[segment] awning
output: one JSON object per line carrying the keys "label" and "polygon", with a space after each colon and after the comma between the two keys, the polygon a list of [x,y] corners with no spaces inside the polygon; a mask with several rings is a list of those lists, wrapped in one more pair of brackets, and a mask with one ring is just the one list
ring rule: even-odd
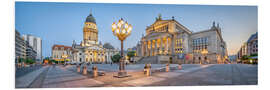
{"label": "awning", "polygon": [[69,59],[64,59],[66,60],[62,59],[55,59],[55,61],[66,61],[64,60],[69,61],[71,60]]}
{"label": "awning", "polygon": [[258,56],[252,56],[254,57],[249,57],[252,59],[258,59]]}

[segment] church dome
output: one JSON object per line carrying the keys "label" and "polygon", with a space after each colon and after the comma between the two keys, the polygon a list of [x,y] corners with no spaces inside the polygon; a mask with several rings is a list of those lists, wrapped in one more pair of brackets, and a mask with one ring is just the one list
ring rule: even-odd
{"label": "church dome", "polygon": [[91,22],[96,24],[96,21],[91,12],[90,15],[87,17],[85,22]]}

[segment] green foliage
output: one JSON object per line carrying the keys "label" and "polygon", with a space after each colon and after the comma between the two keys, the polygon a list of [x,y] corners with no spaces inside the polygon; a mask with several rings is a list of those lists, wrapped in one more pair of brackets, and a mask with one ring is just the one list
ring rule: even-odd
{"label": "green foliage", "polygon": [[248,60],[249,59],[247,55],[245,55],[241,57],[241,60]]}
{"label": "green foliage", "polygon": [[103,46],[104,48],[109,49],[114,49],[114,47],[109,43],[105,43]]}
{"label": "green foliage", "polygon": [[46,57],[42,60],[50,60],[50,58],[48,57]]}
{"label": "green foliage", "polygon": [[258,54],[252,54],[248,57],[251,57],[258,56]]}
{"label": "green foliage", "polygon": [[112,58],[111,58],[113,62],[119,62],[121,58],[121,55],[119,54],[115,54],[117,55],[112,56]]}
{"label": "green foliage", "polygon": [[57,61],[53,59],[51,60],[49,60],[49,63],[53,64],[51,63],[57,63]]}
{"label": "green foliage", "polygon": [[34,64],[35,62],[35,60],[28,58],[27,59],[23,61],[27,64]]}
{"label": "green foliage", "polygon": [[136,52],[134,51],[129,51],[127,54],[127,56],[131,58],[132,57],[134,57]]}
{"label": "green foliage", "polygon": [[19,58],[18,62],[20,63],[25,61],[24,58]]}

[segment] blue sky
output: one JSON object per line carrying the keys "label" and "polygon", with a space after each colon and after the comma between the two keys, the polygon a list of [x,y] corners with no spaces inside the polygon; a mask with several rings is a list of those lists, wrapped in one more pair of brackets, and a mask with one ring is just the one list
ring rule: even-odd
{"label": "blue sky", "polygon": [[124,44],[124,48],[129,48],[135,46],[145,32],[146,27],[152,24],[155,20],[159,13],[162,15],[163,19],[170,19],[173,15],[177,21],[192,31],[195,32],[208,29],[211,27],[213,20],[219,23],[222,30],[223,38],[226,41],[229,55],[234,54],[238,51],[243,42],[244,42],[248,39],[250,35],[258,31],[258,23],[257,6],[224,6],[202,5],[176,5],[154,4],[121,4],[87,3],[69,3],[25,2],[15,2],[15,28],[22,34],[31,34],[42,38],[43,52],[43,56],[51,56],[51,47],[55,44],[60,44],[67,45],[71,46],[73,39],[78,43],[83,39],[83,29],[84,21],[91,11],[96,19],[97,25],[99,32],[99,39],[103,44],[106,42],[111,43],[115,48],[120,48],[120,41],[112,34],[111,29],[111,24],[115,21],[119,20],[121,17],[133,26],[132,34],[125,40]]}

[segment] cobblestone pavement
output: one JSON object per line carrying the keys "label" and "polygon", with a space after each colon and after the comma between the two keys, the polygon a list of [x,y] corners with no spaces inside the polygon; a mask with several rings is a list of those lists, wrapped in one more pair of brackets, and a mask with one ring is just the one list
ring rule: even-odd
{"label": "cobblestone pavement", "polygon": [[68,66],[67,67],[59,66],[52,66],[52,68],[51,66],[46,74],[44,81],[42,83],[41,87],[44,88],[59,88],[76,87],[82,87],[99,86],[97,85],[102,84],[104,83],[90,78],[86,76],[81,75],[81,74],[70,71],[66,69]]}
{"label": "cobblestone pavement", "polygon": [[[202,69],[192,72],[185,73],[179,76],[171,78],[167,78],[167,79],[160,82],[153,83],[146,86],[188,86],[215,85],[257,85],[258,81],[257,73],[258,71],[257,65],[253,65],[237,64],[226,64],[222,65],[213,65],[207,68]],[[156,77],[161,77],[157,75]]]}
{"label": "cobblestone pavement", "polygon": [[[132,66],[127,70],[136,70],[128,72],[131,77],[122,78],[118,78],[112,77],[118,73],[114,71],[117,66],[118,65],[112,66],[108,64],[103,67],[99,64],[98,68],[103,68],[107,70],[105,72],[105,76],[101,76],[93,78],[89,72],[88,75],[82,75],[80,71],[80,73],[76,72],[76,65],[69,65],[64,67],[60,65],[58,66],[51,66],[40,75],[39,79],[35,80],[35,82],[30,86],[38,88],[56,88],[79,87],[125,87],[132,86],[130,87],[137,86],[183,86],[206,85],[257,85],[257,79],[258,81],[257,72],[257,65],[232,64],[222,65],[224,64],[214,65],[216,64],[210,65],[202,65],[188,64],[184,64],[182,70],[172,70],[169,72],[158,72],[152,73],[152,76],[147,76],[143,74],[143,71],[140,67],[138,70],[134,69],[138,66]],[[87,66],[90,72],[92,64],[91,66]],[[105,68],[112,67],[110,70]]]}
{"label": "cobblestone pavement", "polygon": [[18,78],[24,75],[26,75],[26,74],[39,69],[43,66],[39,64],[35,64],[37,65],[33,65],[28,67],[23,67],[21,68],[15,67],[15,77]]}

